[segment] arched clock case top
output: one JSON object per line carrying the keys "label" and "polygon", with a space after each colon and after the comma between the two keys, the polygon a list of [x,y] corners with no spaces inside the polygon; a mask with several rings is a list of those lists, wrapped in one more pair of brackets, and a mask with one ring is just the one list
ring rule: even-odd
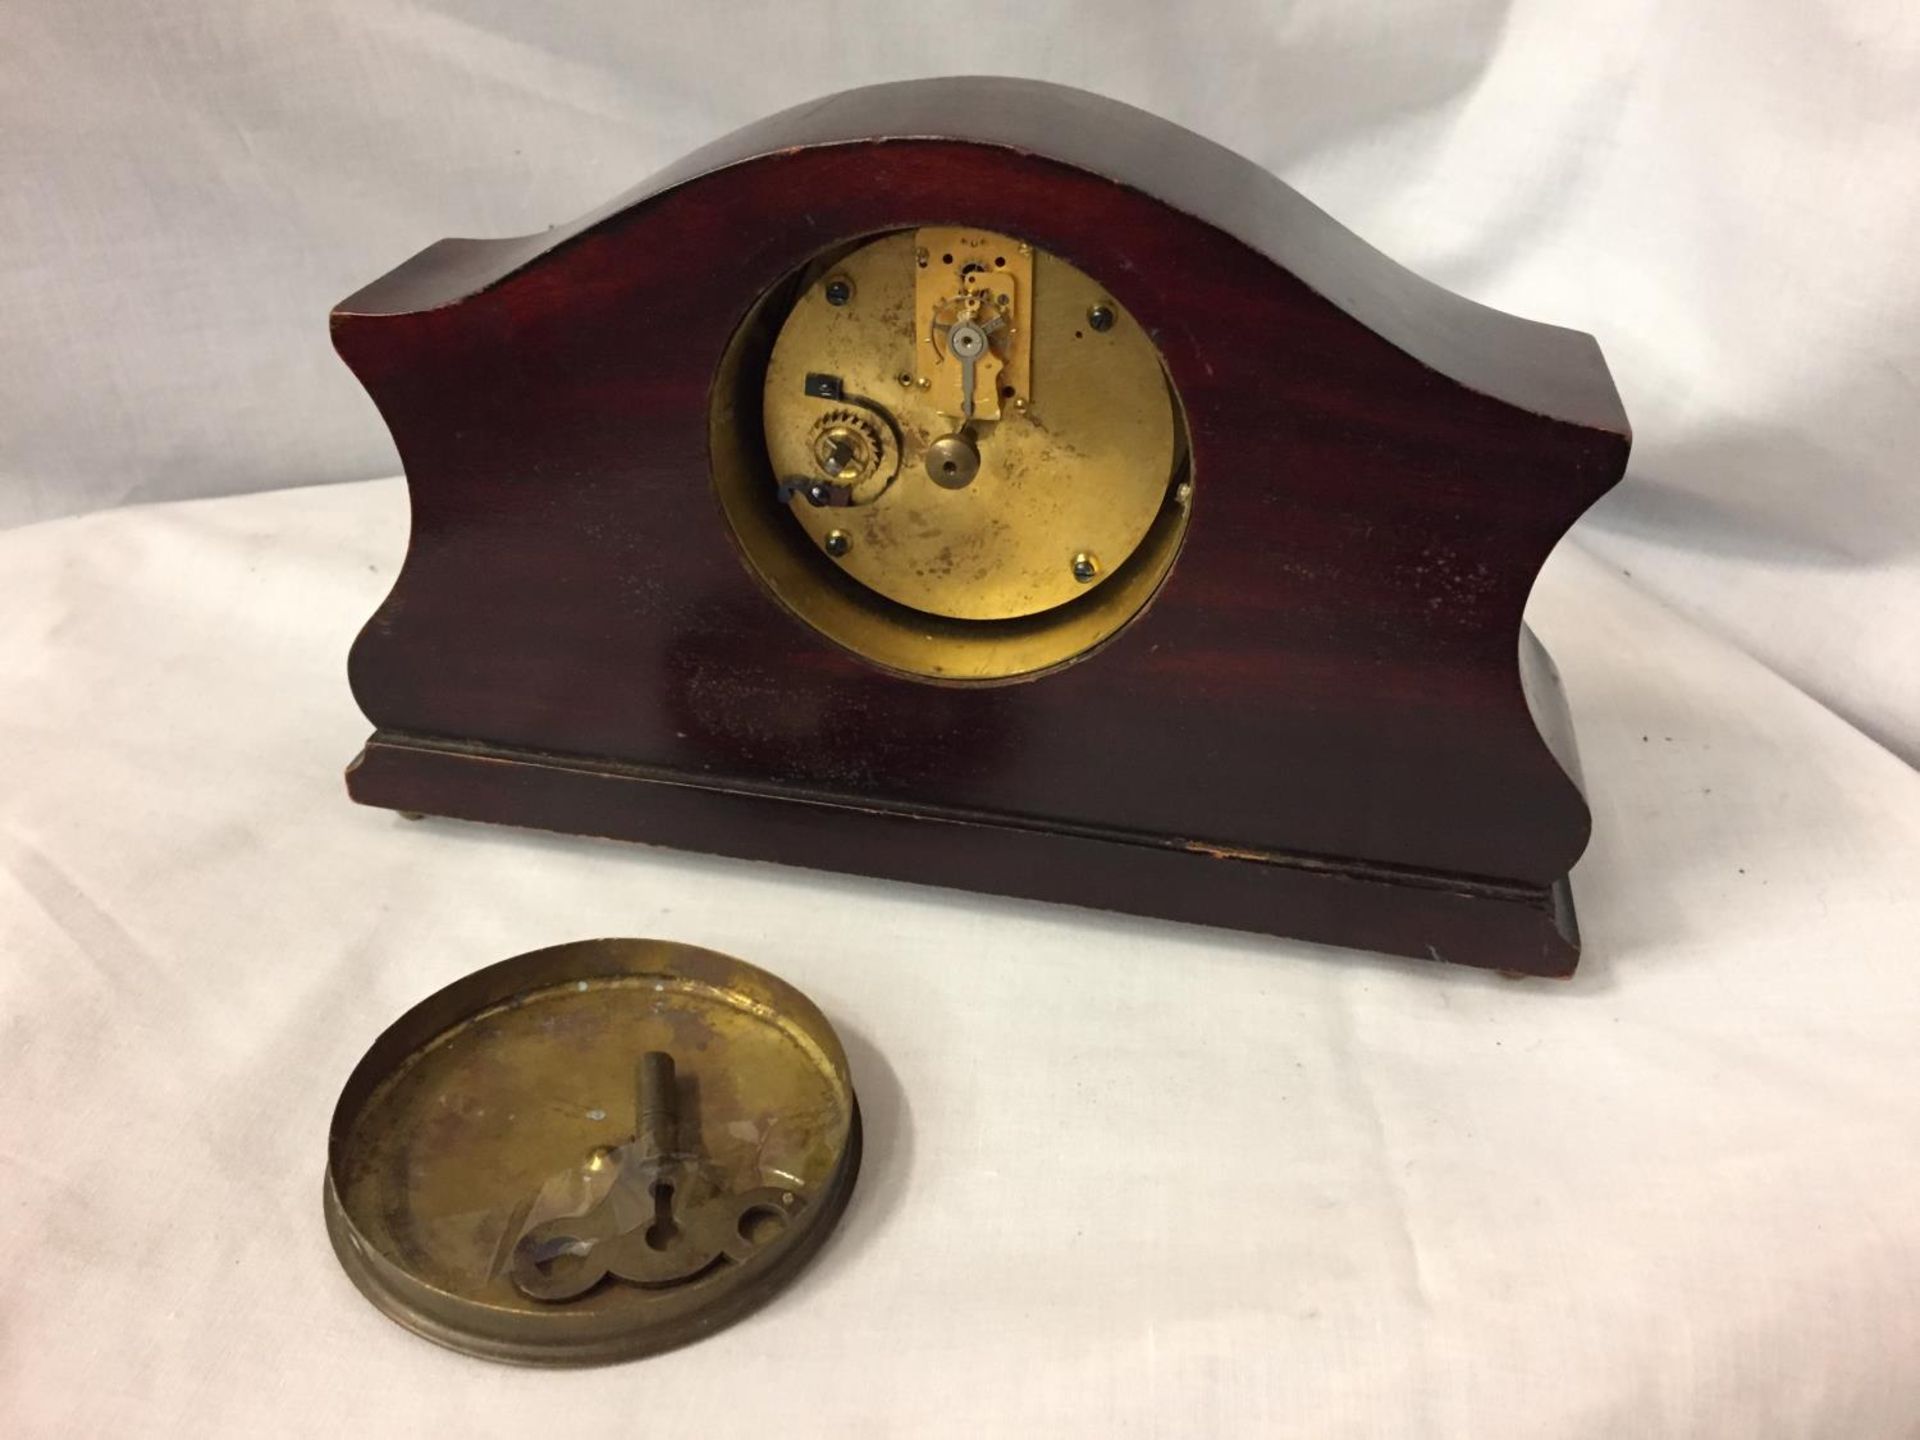
{"label": "arched clock case top", "polygon": [[[1140,110],[1035,81],[951,79],[858,89],[751,125],[576,223],[517,240],[439,242],[340,304],[333,340],[390,425],[409,479],[413,527],[399,579],[351,650],[352,689],[376,729],[348,776],[356,801],[403,810],[581,833],[1213,924],[1536,974],[1569,974],[1579,951],[1566,878],[1590,830],[1560,683],[1521,615],[1538,568],[1574,520],[1622,476],[1631,436],[1595,341],[1478,306],[1407,273],[1247,160]],[[1180,429],[1167,503],[1186,506],[1157,573],[1124,570],[1039,618],[977,622],[888,609],[780,509],[797,502],[768,462],[761,394],[779,328],[839,254],[933,225],[1014,237],[1099,287],[1157,351]],[[1026,632],[1055,634],[1131,582],[1130,609],[1086,641],[993,666]],[[1033,403],[1068,337],[1035,309]],[[917,629],[944,641],[897,662],[886,640]],[[890,437],[854,425],[847,473]]]}

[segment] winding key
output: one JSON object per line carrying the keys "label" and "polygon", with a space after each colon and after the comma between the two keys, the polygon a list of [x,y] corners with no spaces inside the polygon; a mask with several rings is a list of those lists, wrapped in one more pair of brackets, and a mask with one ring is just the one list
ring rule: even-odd
{"label": "winding key", "polygon": [[638,1066],[635,1138],[611,1154],[617,1173],[609,1190],[595,1206],[580,1215],[551,1219],[528,1230],[515,1245],[509,1273],[516,1287],[531,1298],[559,1303],[585,1295],[609,1276],[645,1287],[662,1288],[688,1283],[727,1263],[741,1263],[773,1243],[805,1201],[794,1189],[761,1186],[735,1193],[713,1192],[710,1175],[694,1156],[680,1149],[674,1062],[666,1051],[648,1051]]}

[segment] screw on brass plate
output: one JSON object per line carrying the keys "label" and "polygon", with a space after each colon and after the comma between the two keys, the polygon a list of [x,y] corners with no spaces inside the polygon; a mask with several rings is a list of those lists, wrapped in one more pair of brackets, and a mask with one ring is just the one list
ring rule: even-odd
{"label": "screw on brass plate", "polygon": [[1087,323],[1094,331],[1103,333],[1111,329],[1115,322],[1115,315],[1113,310],[1105,304],[1096,304],[1087,311]]}
{"label": "screw on brass plate", "polygon": [[835,529],[827,534],[824,541],[824,548],[829,555],[838,558],[845,556],[850,550],[852,543],[850,535],[843,530]]}
{"label": "screw on brass plate", "polygon": [[851,281],[843,276],[837,276],[828,280],[824,288],[824,296],[829,304],[837,307],[846,305],[852,297],[853,289]]}
{"label": "screw on brass plate", "polygon": [[1098,559],[1092,552],[1078,552],[1073,558],[1071,568],[1075,579],[1082,583],[1091,582],[1099,573],[1100,567]]}

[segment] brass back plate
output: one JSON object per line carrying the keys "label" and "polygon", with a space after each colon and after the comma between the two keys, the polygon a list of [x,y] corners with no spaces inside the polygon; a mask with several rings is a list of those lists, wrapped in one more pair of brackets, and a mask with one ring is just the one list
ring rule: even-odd
{"label": "brass back plate", "polygon": [[[1156,348],[1127,312],[1076,267],[1007,236],[945,228],[887,234],[810,276],[779,333],[767,367],[763,400],[765,443],[795,521],[844,574],[888,599],[931,616],[997,622],[1031,616],[1083,598],[1124,568],[1166,505],[1177,457],[1174,406]],[[975,377],[978,402],[971,437],[981,457],[977,476],[961,489],[936,484],[925,467],[928,445],[959,429],[957,360],[929,340],[940,297],[958,286],[963,258],[1009,278],[1004,291],[985,279],[990,315],[1004,292],[1011,313]],[[815,438],[829,412],[846,408],[880,414],[901,444],[896,478],[868,503],[812,505],[804,497],[804,482],[816,477]],[[844,395],[837,401],[809,393],[809,377],[831,376]],[[1098,308],[1112,321],[1099,329],[1088,318]]]}
{"label": "brass back plate", "polygon": [[[473,974],[418,1004],[379,1038],[348,1081],[334,1115],[325,1192],[326,1221],[338,1256],[355,1283],[383,1312],[431,1340],[489,1358],[535,1364],[579,1364],[627,1358],[679,1344],[735,1319],[788,1279],[838,1219],[858,1169],[859,1119],[844,1053],[828,1022],[804,996],[773,976],[727,956],[667,942],[603,939],[532,952]],[[577,1213],[594,1202],[605,1159],[635,1136],[634,1079],[640,1056],[662,1051],[674,1057],[680,1141],[718,1190],[744,1193],[767,1187],[792,1198],[785,1227],[685,1282],[650,1288],[613,1278],[565,1304],[531,1299],[510,1278],[516,1241],[546,1215]]]}

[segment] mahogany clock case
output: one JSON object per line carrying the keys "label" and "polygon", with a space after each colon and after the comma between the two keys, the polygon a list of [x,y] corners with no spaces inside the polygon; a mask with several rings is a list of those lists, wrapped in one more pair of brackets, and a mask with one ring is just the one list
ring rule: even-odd
{"label": "mahogany clock case", "polygon": [[[1566,878],[1590,830],[1560,684],[1521,615],[1537,571],[1566,529],[1623,474],[1630,431],[1597,344],[1587,335],[1509,317],[1451,294],[1400,268],[1249,161],[1142,111],[1036,81],[962,79],[875,86],[795,109],[731,135],[578,222],[519,240],[442,240],[344,302],[333,313],[333,340],[390,425],[409,479],[413,526],[402,573],[350,654],[352,689],[376,729],[347,778],[362,803],[1087,905],[1538,974],[1569,974],[1579,950]],[[1027,239],[1098,279],[1156,343],[1183,414],[1193,490],[1183,546],[1150,604],[1102,648],[1056,671],[1008,684],[941,684],[876,667],[789,613],[747,562],[716,497],[716,468],[756,463],[748,434],[771,339],[763,305],[823,254],[893,230],[961,223]]]}

